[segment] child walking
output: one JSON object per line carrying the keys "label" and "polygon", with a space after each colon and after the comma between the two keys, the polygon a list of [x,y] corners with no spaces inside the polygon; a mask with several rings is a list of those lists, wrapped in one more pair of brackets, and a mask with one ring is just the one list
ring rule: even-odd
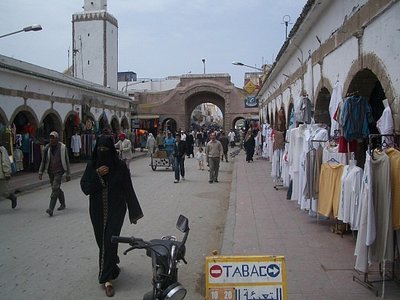
{"label": "child walking", "polygon": [[205,154],[202,147],[199,147],[197,152],[195,156],[198,161],[198,169],[200,170],[204,170],[204,166]]}

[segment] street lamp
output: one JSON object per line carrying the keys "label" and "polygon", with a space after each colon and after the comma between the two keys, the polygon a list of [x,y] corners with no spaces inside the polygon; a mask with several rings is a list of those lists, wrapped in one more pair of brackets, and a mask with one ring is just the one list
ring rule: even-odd
{"label": "street lamp", "polygon": [[244,64],[244,63],[233,61],[232,64],[234,65],[243,66],[254,69],[261,71],[265,71],[263,69],[259,68]]}
{"label": "street lamp", "polygon": [[284,15],[283,18],[283,22],[285,22],[281,24],[285,24],[286,29],[285,34],[287,40],[288,35],[287,31],[288,29],[288,25],[293,23],[289,23],[291,19],[289,15]]}
{"label": "street lamp", "polygon": [[128,80],[126,83],[126,85],[121,88],[121,91],[124,92],[124,88],[125,88],[125,92],[127,92],[128,87],[131,86],[147,82],[150,80],[142,80],[140,81],[136,81],[132,83],[128,84]]}
{"label": "street lamp", "polygon": [[202,59],[203,65],[203,72],[205,75],[205,65],[206,59],[204,58]]}
{"label": "street lamp", "polygon": [[41,25],[37,24],[35,24],[28,26],[23,28],[23,29],[13,32],[3,35],[0,36],[0,38],[2,38],[11,35],[16,34],[22,32],[34,31],[38,31],[42,30],[42,29]]}

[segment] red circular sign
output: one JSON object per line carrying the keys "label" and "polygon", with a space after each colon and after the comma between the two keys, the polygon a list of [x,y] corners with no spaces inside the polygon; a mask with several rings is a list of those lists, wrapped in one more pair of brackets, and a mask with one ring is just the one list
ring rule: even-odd
{"label": "red circular sign", "polygon": [[217,265],[213,265],[210,269],[210,275],[215,278],[217,278],[221,276],[222,274],[222,270],[221,266]]}

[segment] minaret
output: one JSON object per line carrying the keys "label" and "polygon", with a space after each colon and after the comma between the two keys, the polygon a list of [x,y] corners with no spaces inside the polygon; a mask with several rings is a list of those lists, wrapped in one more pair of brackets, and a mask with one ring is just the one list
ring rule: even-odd
{"label": "minaret", "polygon": [[74,77],[79,78],[113,88],[117,90],[118,54],[118,22],[116,18],[107,12],[107,0],[84,0],[83,12],[73,14],[72,18],[73,58],[72,64]]}

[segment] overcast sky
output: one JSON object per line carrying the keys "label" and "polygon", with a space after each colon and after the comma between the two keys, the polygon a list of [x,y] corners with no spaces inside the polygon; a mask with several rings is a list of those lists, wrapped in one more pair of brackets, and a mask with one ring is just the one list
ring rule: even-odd
{"label": "overcast sky", "polygon": [[[236,86],[243,87],[244,72],[256,71],[249,68],[231,65],[233,60],[259,68],[264,64],[273,62],[285,39],[285,26],[283,20],[284,15],[290,15],[289,32],[301,12],[307,0],[108,0],[108,12],[117,18],[119,27],[119,71],[135,71],[139,78],[164,78],[168,76],[187,74],[202,74],[204,65],[201,59],[206,59],[205,66],[206,73],[228,73]],[[41,24],[44,30],[37,32],[26,32],[0,38],[0,54],[62,72],[71,64],[67,54],[72,42],[72,13],[83,11],[84,0],[0,0],[0,35],[12,32],[32,24]]]}

